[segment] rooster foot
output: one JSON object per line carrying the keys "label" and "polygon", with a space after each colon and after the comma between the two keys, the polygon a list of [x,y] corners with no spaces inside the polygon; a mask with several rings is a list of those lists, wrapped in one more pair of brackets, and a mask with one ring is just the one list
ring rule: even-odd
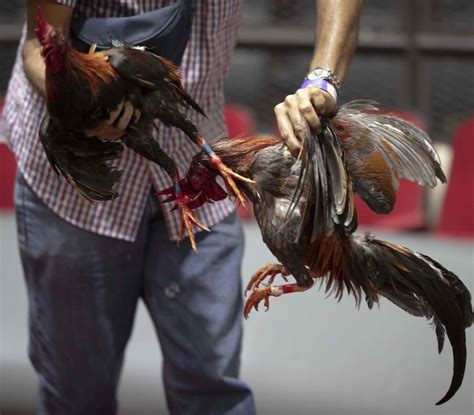
{"label": "rooster foot", "polygon": [[193,225],[205,231],[209,232],[211,230],[198,221],[197,214],[188,206],[194,202],[192,195],[187,193],[180,185],[177,181],[173,186],[157,192],[157,196],[164,195],[168,195],[170,196],[161,202],[164,203],[175,201],[176,203],[172,210],[178,210],[181,221],[181,228],[178,237],[178,244],[184,239],[186,232],[189,237],[192,248],[197,253],[197,247],[195,237],[193,230]]}
{"label": "rooster foot", "polygon": [[310,283],[306,286],[300,286],[296,284],[287,284],[279,286],[270,286],[259,288],[254,288],[250,296],[247,300],[244,307],[244,315],[245,319],[247,319],[253,307],[257,312],[259,303],[263,300],[267,312],[269,308],[269,296],[278,297],[285,294],[296,292],[301,292],[309,290],[314,284]]}
{"label": "rooster foot", "polygon": [[219,156],[212,154],[210,158],[211,163],[216,170],[217,170],[224,181],[229,194],[239,200],[239,201],[244,207],[246,204],[246,200],[244,196],[240,190],[235,182],[237,180],[251,184],[255,184],[254,180],[247,178],[236,173],[231,169],[224,164]]}
{"label": "rooster foot", "polygon": [[268,286],[270,287],[255,288],[250,296],[247,300],[244,307],[244,318],[247,319],[253,307],[257,312],[259,304],[263,299],[266,312],[269,308],[269,296],[279,296],[283,294],[283,291],[277,289],[280,287],[276,287]]}
{"label": "rooster foot", "polygon": [[178,208],[181,220],[181,227],[180,232],[178,236],[178,244],[183,240],[186,232],[188,236],[191,244],[192,249],[197,253],[197,248],[194,231],[193,230],[193,225],[205,231],[210,232],[210,229],[203,225],[197,218],[197,214],[190,209],[186,204],[186,202],[180,202],[179,198],[177,198],[177,208]]}
{"label": "rooster foot", "polygon": [[247,292],[253,289],[257,289],[260,284],[269,276],[270,277],[268,280],[267,285],[272,285],[275,278],[279,273],[287,283],[288,281],[286,277],[290,275],[283,265],[279,264],[268,264],[258,270],[251,278],[245,290],[245,295],[247,295]]}

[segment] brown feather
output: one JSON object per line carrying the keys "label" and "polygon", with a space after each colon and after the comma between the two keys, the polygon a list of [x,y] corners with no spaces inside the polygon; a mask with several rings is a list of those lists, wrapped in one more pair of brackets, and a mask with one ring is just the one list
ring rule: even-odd
{"label": "brown feather", "polygon": [[392,175],[397,173],[396,172],[392,172],[382,156],[378,151],[375,150],[360,163],[357,163],[357,172],[368,181],[376,185],[378,190],[381,191],[391,206],[395,206],[396,196],[396,190],[393,185]]}
{"label": "brown feather", "polygon": [[233,138],[225,138],[217,140],[212,146],[217,155],[222,158],[223,162],[232,169],[244,175],[248,176],[252,175],[250,170],[255,158],[256,153],[265,148],[281,143],[280,138],[270,137],[235,137]]}
{"label": "brown feather", "polygon": [[118,73],[115,70],[108,62],[107,57],[103,52],[89,53],[88,54],[82,53],[70,47],[66,56],[70,59],[70,63],[74,69],[71,74],[74,76],[80,76],[88,81],[93,99],[97,96],[101,81],[106,84],[107,84],[119,77]]}

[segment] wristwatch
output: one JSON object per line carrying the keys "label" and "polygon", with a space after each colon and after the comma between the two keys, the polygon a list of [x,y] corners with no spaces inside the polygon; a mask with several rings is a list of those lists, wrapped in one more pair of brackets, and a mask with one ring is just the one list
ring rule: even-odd
{"label": "wristwatch", "polygon": [[339,93],[342,85],[341,83],[336,76],[332,71],[326,68],[321,67],[317,67],[307,74],[306,79],[306,80],[313,81],[319,79],[324,79],[328,80],[331,84],[333,84],[337,91]]}

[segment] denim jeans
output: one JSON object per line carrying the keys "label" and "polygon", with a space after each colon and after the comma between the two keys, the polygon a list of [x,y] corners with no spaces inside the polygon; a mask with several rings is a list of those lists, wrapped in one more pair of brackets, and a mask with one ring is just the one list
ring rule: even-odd
{"label": "denim jeans", "polygon": [[143,299],[154,324],[161,345],[163,357],[163,376],[168,407],[172,414],[251,414],[255,412],[252,391],[238,377],[239,372],[242,330],[242,304],[240,270],[243,248],[242,228],[235,213],[214,227],[210,234],[197,234],[199,256],[193,252],[187,240],[179,246],[168,238],[159,203],[151,193],[136,241],[129,242],[99,235],[79,228],[63,220],[43,204],[19,174],[17,179],[15,195],[19,244],[28,293],[29,309],[30,358],[39,378],[38,415],[105,415],[117,413],[116,393],[126,345],[130,335],[138,300]]}

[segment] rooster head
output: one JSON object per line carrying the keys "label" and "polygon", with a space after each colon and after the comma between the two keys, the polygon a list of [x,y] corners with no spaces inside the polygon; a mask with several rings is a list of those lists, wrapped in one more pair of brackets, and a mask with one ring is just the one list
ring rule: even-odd
{"label": "rooster head", "polygon": [[64,61],[64,56],[67,46],[67,41],[63,34],[56,31],[44,18],[41,8],[38,7],[35,32],[38,39],[42,47],[41,50],[41,54],[46,65],[47,72],[55,73],[62,70]]}
{"label": "rooster head", "polygon": [[[206,204],[225,199],[227,195],[226,191],[220,186],[216,179],[218,173],[203,157],[201,153],[193,159],[190,167],[184,179],[180,180],[179,184],[181,193],[180,197],[186,201],[186,205],[191,209],[196,209]],[[157,195],[165,195],[170,196],[162,202],[164,203],[175,201],[177,196],[175,192],[175,187],[173,186],[157,192]]]}
{"label": "rooster head", "polygon": [[227,194],[217,181],[218,172],[211,166],[207,159],[203,159],[201,154],[199,155],[192,160],[190,168],[186,175],[186,179],[195,196],[193,198],[198,207],[204,204],[225,199]]}

